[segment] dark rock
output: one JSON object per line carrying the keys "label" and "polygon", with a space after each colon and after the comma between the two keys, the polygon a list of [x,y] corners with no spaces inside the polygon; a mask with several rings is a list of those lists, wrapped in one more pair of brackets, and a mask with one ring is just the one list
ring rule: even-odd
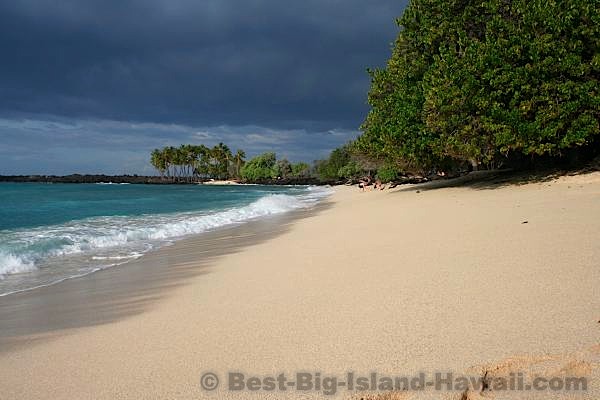
{"label": "dark rock", "polygon": [[[42,175],[0,176],[0,182],[35,183],[107,183],[154,184],[168,185],[177,184],[198,184],[207,179],[195,179],[191,180],[185,177],[177,178],[169,178],[158,176],[118,175],[106,175],[102,174],[96,175],[87,175],[73,174],[64,176]],[[342,184],[346,182],[331,181],[325,182],[321,181],[316,178],[291,178],[289,179],[272,179],[254,182],[250,183],[255,183],[269,185],[313,185]]]}

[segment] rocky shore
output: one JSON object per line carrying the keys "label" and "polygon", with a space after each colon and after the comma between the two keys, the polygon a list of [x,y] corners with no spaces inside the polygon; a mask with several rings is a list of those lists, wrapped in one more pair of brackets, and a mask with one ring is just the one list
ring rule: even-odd
{"label": "rocky shore", "polygon": [[[205,183],[201,180],[171,179],[158,176],[124,175],[89,175],[74,174],[65,176],[45,175],[0,175],[0,182],[39,183],[108,183],[121,184],[125,183],[134,184],[194,184]],[[294,179],[272,179],[251,183],[256,183],[270,185],[320,185],[329,184],[333,182],[325,182],[321,181],[316,178],[296,178]]]}

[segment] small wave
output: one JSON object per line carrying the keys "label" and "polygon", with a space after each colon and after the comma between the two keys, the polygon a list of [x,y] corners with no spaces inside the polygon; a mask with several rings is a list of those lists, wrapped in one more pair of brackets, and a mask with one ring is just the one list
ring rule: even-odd
{"label": "small wave", "polygon": [[[48,260],[77,256],[79,260],[87,260],[89,268],[105,268],[105,261],[128,260],[141,257],[148,250],[169,244],[182,237],[205,232],[209,230],[266,216],[309,207],[331,193],[332,189],[308,187],[298,191],[299,194],[268,194],[247,205],[208,213],[189,212],[172,214],[157,214],[132,217],[99,217],[57,225],[10,232],[2,232],[0,247],[0,280],[9,275],[31,272],[48,266]],[[60,267],[57,263],[53,268]]]}
{"label": "small wave", "polygon": [[5,253],[0,251],[0,279],[4,279],[5,275],[19,274],[21,273],[30,272],[36,269],[35,265],[31,262],[23,259],[21,257]]}
{"label": "small wave", "polygon": [[50,282],[38,284],[21,289],[17,289],[10,291],[0,293],[0,297],[2,297],[10,295],[24,292],[32,290],[51,286],[68,280],[82,277],[87,276],[94,273],[111,267],[121,265],[127,262],[123,262],[121,263],[117,263],[104,265],[100,267],[96,267],[88,270],[84,270],[81,272],[76,274],[66,275],[61,278],[58,278]]}

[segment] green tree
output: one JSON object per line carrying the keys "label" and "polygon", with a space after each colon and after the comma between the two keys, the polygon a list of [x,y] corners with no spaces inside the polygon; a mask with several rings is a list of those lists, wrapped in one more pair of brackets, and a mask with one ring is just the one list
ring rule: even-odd
{"label": "green tree", "polygon": [[289,178],[292,172],[292,166],[290,162],[285,158],[276,161],[276,175],[284,179]]}
{"label": "green tree", "polygon": [[382,165],[377,171],[377,178],[381,180],[382,183],[387,183],[393,181],[398,178],[399,173],[398,169],[394,166],[390,165]]}
{"label": "green tree", "polygon": [[310,165],[306,163],[302,162],[300,162],[291,165],[291,175],[295,178],[305,178],[310,176]]}
{"label": "green tree", "polygon": [[237,179],[241,179],[241,170],[245,163],[245,159],[246,155],[244,151],[242,150],[237,150],[236,154],[233,157],[232,167],[232,171],[231,175]]}
{"label": "green tree", "polygon": [[212,178],[219,179],[227,179],[229,176],[229,164],[232,159],[233,161],[233,156],[228,146],[222,143],[217,144],[209,152],[209,156],[210,156],[208,164],[209,166],[209,174]]}
{"label": "green tree", "polygon": [[193,150],[194,156],[194,175],[200,177],[205,178],[210,176],[210,149],[204,145],[196,145]]}
{"label": "green tree", "polygon": [[363,154],[395,168],[422,171],[451,163],[471,163],[474,167],[499,165],[511,154],[560,156],[567,150],[598,144],[600,111],[599,77],[600,73],[600,9],[596,1],[580,0],[544,1],[540,0],[413,0],[398,21],[401,28],[390,59],[384,69],[371,71],[372,85],[369,94],[370,111],[362,127],[363,134],[357,141],[357,147]]}
{"label": "green tree", "polygon": [[167,169],[167,164],[165,156],[163,151],[159,149],[154,149],[151,154],[151,163],[156,170],[160,173],[161,177],[164,177],[165,174]]}
{"label": "green tree", "polygon": [[174,147],[170,146],[163,149],[163,154],[165,159],[165,163],[166,167],[167,177],[174,179],[176,176],[176,167],[175,167],[177,160],[177,155],[176,157],[177,149]]}
{"label": "green tree", "polygon": [[273,179],[277,177],[276,164],[276,155],[272,152],[268,152],[257,156],[248,161],[241,169],[241,175],[244,180],[253,182],[262,180]]}
{"label": "green tree", "polygon": [[356,161],[351,160],[346,164],[338,169],[337,174],[337,178],[348,179],[355,179],[359,177],[363,174],[363,170]]}
{"label": "green tree", "polygon": [[329,158],[318,163],[316,167],[317,173],[320,179],[326,181],[340,179],[339,171],[351,161],[350,155],[349,146],[344,146],[331,151]]}

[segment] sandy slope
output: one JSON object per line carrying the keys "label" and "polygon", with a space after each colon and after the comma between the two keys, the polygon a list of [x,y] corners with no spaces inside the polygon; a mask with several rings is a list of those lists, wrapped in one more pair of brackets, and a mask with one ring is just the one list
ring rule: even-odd
{"label": "sandy slope", "polygon": [[[600,312],[600,173],[526,185],[497,187],[398,188],[393,191],[359,193],[356,188],[339,188],[332,198],[333,206],[315,216],[298,221],[289,232],[216,260],[208,274],[195,276],[143,313],[103,325],[66,331],[56,338],[0,353],[0,399],[79,399],[270,398],[319,396],[313,392],[204,392],[199,385],[201,373],[212,370],[224,380],[227,371],[241,371],[254,375],[315,371],[343,377],[346,372],[406,375],[415,372],[455,371],[462,373],[500,375],[518,371],[593,376],[587,398],[599,398]],[[429,392],[400,394],[392,398],[461,398],[462,393]],[[532,393],[497,393],[495,398],[534,398]],[[349,392],[339,389],[338,394],[345,397]]]}

